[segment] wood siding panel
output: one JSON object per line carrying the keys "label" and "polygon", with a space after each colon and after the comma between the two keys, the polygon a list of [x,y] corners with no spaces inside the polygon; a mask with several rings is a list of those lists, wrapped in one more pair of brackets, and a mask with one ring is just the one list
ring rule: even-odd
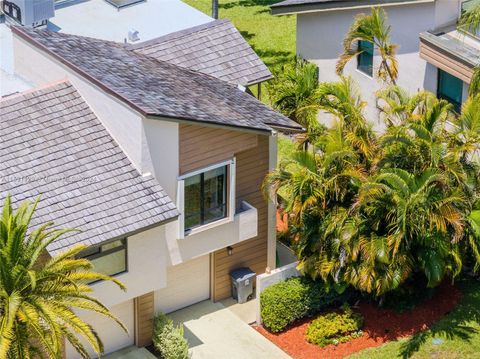
{"label": "wood siding panel", "polygon": [[180,142],[179,150],[180,174],[184,174],[200,168],[233,158],[235,153],[256,147],[258,135],[251,133],[210,127],[181,124],[179,132]]}
{"label": "wood siding panel", "polygon": [[143,347],[151,344],[152,342],[153,327],[154,311],[154,294],[155,293],[151,292],[144,295],[135,298],[135,342],[138,347]]}
{"label": "wood siding panel", "polygon": [[222,249],[214,253],[213,260],[213,275],[214,281],[213,296],[213,300],[216,301],[227,298],[231,296],[231,283],[229,274],[231,270],[241,267],[248,267],[258,274],[263,273],[267,265],[268,231],[268,208],[267,203],[261,192],[261,187],[264,177],[268,172],[269,150],[268,137],[259,135],[258,138],[258,145],[254,148],[244,151],[235,154],[236,160],[236,196],[238,202],[244,200],[257,208],[258,214],[258,236],[233,246],[233,252],[230,257],[226,249]]}
{"label": "wood siding panel", "polygon": [[258,209],[258,233],[256,237],[233,246],[233,254],[229,256],[226,248],[213,252],[211,267],[212,289],[211,298],[215,301],[230,297],[231,293],[230,271],[236,268],[245,266],[250,268],[258,274],[263,273],[267,265],[268,237],[268,205],[261,192],[261,186],[269,167],[269,140],[268,136],[246,132],[201,126],[181,124],[180,129],[180,147],[179,151],[180,167],[180,175],[235,157],[236,161],[236,188],[237,208],[243,199]]}
{"label": "wood siding panel", "polygon": [[431,44],[421,40],[420,45],[420,57],[436,67],[441,69],[445,71],[467,83],[470,83],[473,75],[473,66],[462,61],[453,55]]}

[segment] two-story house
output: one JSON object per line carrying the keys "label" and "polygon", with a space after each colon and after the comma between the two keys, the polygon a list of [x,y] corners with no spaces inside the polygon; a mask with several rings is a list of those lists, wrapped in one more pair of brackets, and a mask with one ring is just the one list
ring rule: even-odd
{"label": "two-story house", "polygon": [[[425,89],[449,100],[458,108],[468,95],[468,89],[474,66],[480,63],[480,41],[472,35],[457,29],[456,25],[461,12],[478,0],[288,0],[272,5],[272,14],[277,15],[295,14],[297,21],[297,55],[318,64],[319,74],[319,81],[334,81],[338,79],[335,70],[337,60],[342,51],[342,40],[357,15],[364,13],[369,14],[372,6],[382,7],[388,14],[388,23],[391,27],[391,42],[398,45],[397,54],[399,69],[398,85],[413,93]],[[344,72],[358,83],[364,99],[368,102],[367,113],[372,120],[377,117],[375,94],[382,84],[374,76],[374,70],[380,63],[381,59],[377,50],[367,43],[359,43],[358,46],[365,51],[347,65]]]}
{"label": "two-story house", "polygon": [[[78,243],[90,245],[83,255],[92,260],[97,270],[115,276],[128,287],[124,293],[109,282],[92,283],[95,296],[107,305],[130,330],[125,334],[111,321],[85,314],[85,319],[96,328],[104,342],[106,353],[134,344],[141,346],[150,343],[153,314],[158,311],[169,312],[209,298],[214,301],[231,296],[230,270],[245,266],[261,274],[268,267],[275,268],[275,209],[263,198],[261,186],[264,175],[276,165],[276,132],[282,130],[295,131],[301,129],[297,124],[266,106],[245,91],[242,87],[207,74],[164,61],[121,43],[26,27],[12,27],[15,72],[35,85],[35,89],[0,99],[2,142],[0,149],[2,179],[0,198],[11,192],[15,201],[42,196],[34,223],[52,220],[59,226],[80,228],[82,232],[69,234],[48,248],[50,254],[56,254]],[[66,358],[76,358],[75,350],[67,345]]]}

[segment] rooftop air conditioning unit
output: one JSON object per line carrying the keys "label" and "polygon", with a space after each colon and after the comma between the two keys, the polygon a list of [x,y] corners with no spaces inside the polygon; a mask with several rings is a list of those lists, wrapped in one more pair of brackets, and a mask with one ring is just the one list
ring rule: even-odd
{"label": "rooftop air conditioning unit", "polygon": [[3,0],[1,3],[2,9],[5,14],[7,19],[9,20],[13,19],[15,22],[24,26],[38,27],[47,24],[48,19],[54,16],[54,0]]}

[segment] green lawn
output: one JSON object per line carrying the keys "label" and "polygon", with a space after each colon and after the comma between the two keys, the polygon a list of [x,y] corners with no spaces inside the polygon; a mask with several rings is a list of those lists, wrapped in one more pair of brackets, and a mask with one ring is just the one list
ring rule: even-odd
{"label": "green lawn", "polygon": [[[219,0],[219,18],[227,18],[233,23],[256,52],[272,71],[275,67],[284,63],[295,55],[296,27],[295,16],[272,16],[268,6],[280,0],[241,0],[237,1],[227,0]],[[188,4],[211,16],[211,0],[183,0]]]}
{"label": "green lawn", "polygon": [[[420,359],[434,358],[439,359],[467,359],[480,358],[480,282],[476,281],[466,281],[461,284],[464,295],[460,303],[454,311],[432,326],[431,329],[400,341],[388,343],[380,347],[365,350],[348,358],[352,359],[383,359],[406,358],[410,357]],[[441,343],[434,344],[435,341],[440,341]]]}

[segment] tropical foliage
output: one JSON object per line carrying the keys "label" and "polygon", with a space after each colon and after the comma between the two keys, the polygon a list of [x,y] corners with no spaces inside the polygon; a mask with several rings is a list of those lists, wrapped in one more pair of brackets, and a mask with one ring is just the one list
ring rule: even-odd
{"label": "tropical foliage", "polygon": [[47,223],[36,228],[30,226],[37,203],[31,204],[27,202],[20,205],[17,210],[13,212],[10,197],[6,197],[0,220],[0,358],[12,359],[37,357],[60,358],[65,338],[69,342],[82,358],[89,358],[88,352],[80,338],[81,336],[99,354],[103,352],[103,345],[94,328],[82,320],[74,310],[80,309],[95,312],[112,319],[126,330],[104,305],[89,295],[93,290],[85,283],[96,280],[111,280],[123,289],[123,284],[112,278],[92,271],[92,265],[88,260],[75,258],[86,246],[79,245],[50,258],[46,254],[46,248],[70,229],[53,229],[53,223]]}
{"label": "tropical foliage", "polygon": [[332,344],[336,345],[350,341],[352,339],[362,336],[363,317],[359,313],[355,313],[346,303],[342,307],[342,313],[333,312],[318,316],[308,327],[305,334],[308,342],[318,345],[322,347]]}
{"label": "tropical foliage", "polygon": [[319,109],[317,105],[318,71],[316,65],[300,58],[297,58],[282,66],[281,70],[277,73],[274,80],[270,81],[267,85],[273,107],[286,116],[299,123],[307,130],[306,134],[299,139],[301,144],[305,142],[313,142],[318,135],[322,132],[323,128],[317,121],[317,117]]}
{"label": "tropical foliage", "polygon": [[345,38],[344,47],[337,69],[341,72],[346,62],[359,53],[354,49],[358,40],[373,42],[380,53],[382,62],[377,75],[384,80],[385,87],[376,93],[376,105],[380,116],[374,120],[381,132],[372,131],[372,123],[365,115],[365,104],[352,78],[342,77],[337,82],[320,84],[311,96],[315,103],[311,106],[328,113],[323,118],[332,124],[313,140],[314,152],[297,151],[283,158],[277,169],[268,175],[264,183],[265,192],[275,201],[279,202],[289,217],[289,230],[293,240],[292,246],[300,262],[300,268],[314,278],[321,278],[327,285],[340,291],[349,286],[380,296],[418,278],[432,288],[446,278],[455,279],[466,265],[475,270],[480,270],[480,168],[479,157],[480,123],[480,94],[473,93],[464,105],[460,114],[455,113],[451,104],[426,91],[410,94],[395,84],[398,73],[394,46],[389,39],[390,29],[383,11],[373,7],[372,14],[357,17]]}
{"label": "tropical foliage", "polygon": [[364,50],[359,50],[358,45],[359,41],[363,41],[371,43],[378,50],[381,60],[376,72],[377,77],[383,81],[395,84],[398,77],[398,63],[396,57],[395,58],[397,46],[391,42],[390,37],[391,28],[387,21],[387,13],[382,9],[373,7],[370,14],[362,14],[358,15],[345,36],[343,43],[343,51],[337,63],[337,73],[341,75],[347,63],[358,56]]}
{"label": "tropical foliage", "polygon": [[[480,2],[477,1],[463,12],[460,18],[459,25],[460,28],[468,32],[475,34],[480,34]],[[480,93],[480,61],[474,70],[474,73],[470,85],[469,92],[471,96]]]}
{"label": "tropical foliage", "polygon": [[386,130],[381,134],[375,133],[363,114],[363,104],[351,79],[343,78],[335,83],[321,84],[319,88],[319,106],[335,119],[334,124],[315,143],[317,149],[315,153],[298,151],[282,161],[277,169],[266,178],[265,187],[274,200],[280,194],[290,222],[291,232],[295,239],[293,245],[303,270],[314,278],[319,277],[336,288],[348,285],[378,295],[397,288],[410,278],[420,273],[426,277],[429,286],[436,286],[446,277],[455,278],[460,272],[467,257],[474,258],[477,268],[480,261],[480,214],[477,210],[480,191],[478,157],[480,129],[480,96],[471,98],[464,106],[461,115],[456,115],[447,101],[437,99],[432,93],[420,92],[411,96],[397,86],[391,86],[379,92],[377,101]]}

